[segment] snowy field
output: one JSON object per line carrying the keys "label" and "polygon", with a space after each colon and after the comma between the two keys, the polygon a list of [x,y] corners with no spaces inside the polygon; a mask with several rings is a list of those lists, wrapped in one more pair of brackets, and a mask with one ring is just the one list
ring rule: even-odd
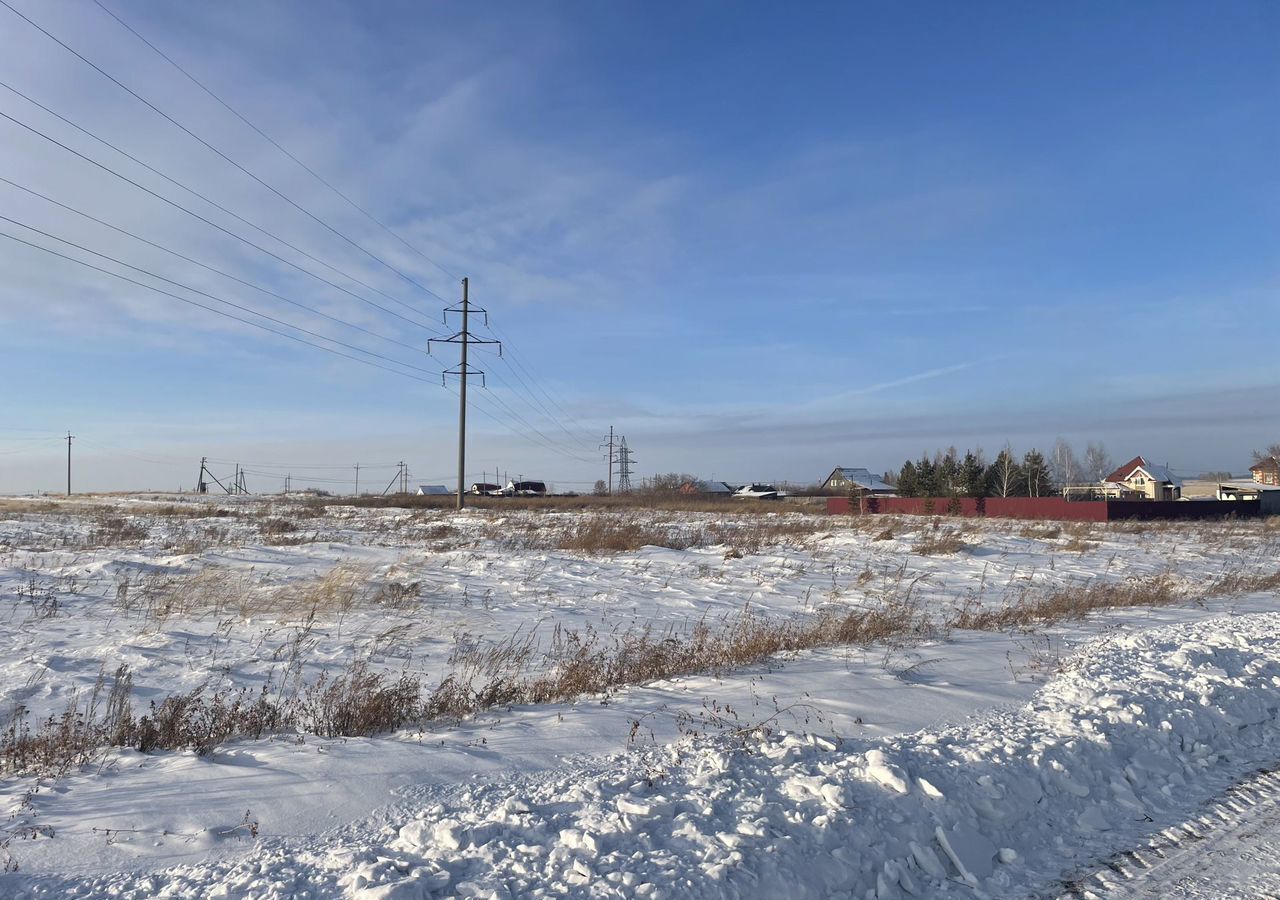
{"label": "snowy field", "polygon": [[[859,521],[787,512],[403,510],[230,499],[150,498],[0,501],[0,864],[0,897],[852,896],[1057,896],[1117,853],[1178,822],[1251,771],[1279,764],[1280,528],[1269,522],[1097,525],[877,518]],[[102,735],[127,735],[135,747],[100,748]]]}

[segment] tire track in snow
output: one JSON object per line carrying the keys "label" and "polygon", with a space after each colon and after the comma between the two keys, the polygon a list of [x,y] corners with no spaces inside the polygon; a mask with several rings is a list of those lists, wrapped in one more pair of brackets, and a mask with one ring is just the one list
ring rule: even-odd
{"label": "tire track in snow", "polygon": [[1156,833],[1140,847],[1114,855],[1095,872],[1073,884],[1058,900],[1156,900],[1160,898],[1195,898],[1280,900],[1280,766],[1253,773],[1204,807],[1197,815]]}

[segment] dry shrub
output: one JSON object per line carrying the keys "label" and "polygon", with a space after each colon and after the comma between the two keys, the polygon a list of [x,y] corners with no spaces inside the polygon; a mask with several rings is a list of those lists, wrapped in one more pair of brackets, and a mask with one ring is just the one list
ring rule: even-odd
{"label": "dry shrub", "polygon": [[962,629],[995,631],[1081,618],[1096,610],[1141,606],[1151,607],[1168,605],[1181,599],[1186,595],[1177,589],[1174,579],[1168,574],[1161,574],[1153,577],[1118,580],[1097,579],[1081,586],[1058,589],[1041,596],[1025,596],[1016,603],[996,609],[964,609],[949,622],[950,626]]}
{"label": "dry shrub", "polygon": [[289,519],[281,517],[268,517],[259,523],[259,531],[264,536],[274,536],[290,534],[298,530],[296,523]]}
{"label": "dry shrub", "polygon": [[1280,571],[1269,573],[1235,571],[1222,574],[1210,584],[1210,594],[1216,596],[1267,591],[1280,591]]}
{"label": "dry shrub", "polygon": [[830,532],[830,524],[827,520],[811,517],[759,516],[748,515],[725,516],[707,524],[656,521],[650,516],[621,513],[600,513],[574,518],[567,523],[558,516],[544,521],[501,519],[488,525],[486,536],[501,548],[511,550],[563,550],[588,554],[631,552],[650,546],[679,550],[725,545],[743,553],[755,553],[772,546],[798,546],[816,534]]}
{"label": "dry shrub", "polygon": [[1086,540],[1079,536],[1072,535],[1065,543],[1061,545],[1061,549],[1068,552],[1083,553],[1096,549],[1100,546],[1100,542]]}
{"label": "dry shrub", "polygon": [[319,579],[291,583],[265,595],[258,595],[252,612],[299,616],[344,615],[350,611],[365,592],[371,578],[370,569],[356,565],[342,564],[331,569]]}
{"label": "dry shrub", "polygon": [[1218,597],[1244,593],[1280,590],[1280,571],[1264,572],[1238,570],[1224,573],[1206,585],[1190,587],[1180,583],[1169,573],[1118,580],[1097,578],[1083,585],[1057,589],[1042,595],[1025,594],[1015,603],[996,609],[966,608],[947,623],[949,627],[978,630],[1003,630],[1013,628],[1026,628],[1081,618],[1099,610],[1138,607],[1159,607],[1204,597]]}
{"label": "dry shrub", "polygon": [[8,515],[41,514],[46,514],[59,511],[59,504],[51,501],[20,498],[0,498],[0,513]]}
{"label": "dry shrub", "polygon": [[945,555],[957,553],[969,546],[959,531],[945,529],[931,532],[912,547],[912,552],[921,555]]}
{"label": "dry shrub", "polygon": [[366,594],[375,600],[388,600],[392,605],[405,601],[397,592],[404,589],[383,585],[384,593],[370,588],[371,574],[368,569],[355,565],[338,565],[318,579],[296,581],[274,589],[264,588],[253,583],[252,573],[227,568],[211,567],[192,573],[153,571],[121,578],[116,585],[115,604],[122,612],[140,615],[145,619],[163,621],[174,615],[190,615],[211,612],[218,616],[233,614],[242,618],[267,614],[287,619],[346,614]]}
{"label": "dry shrub", "polygon": [[1051,540],[1060,536],[1063,530],[1060,525],[1052,523],[1039,523],[1025,526],[1018,530],[1019,536],[1032,539],[1047,540]]}
{"label": "dry shrub", "polygon": [[231,517],[236,514],[233,510],[210,503],[201,503],[197,504],[166,504],[147,508],[145,513],[160,518],[198,518]]}
{"label": "dry shrub", "polygon": [[300,695],[289,718],[300,730],[326,737],[353,736],[367,736],[396,729],[419,716],[421,688],[419,679],[404,673],[394,679],[383,673],[370,670],[365,662],[358,660],[332,679],[323,673],[316,683],[307,687]]}
{"label": "dry shrub", "polygon": [[697,529],[684,526],[664,526],[652,524],[628,517],[592,516],[585,521],[575,524],[562,534],[557,543],[557,549],[593,554],[634,551],[647,546],[654,546],[683,550],[700,543],[700,535],[695,534]]}
{"label": "dry shrub", "polygon": [[93,530],[89,534],[87,544],[92,547],[112,547],[146,540],[151,532],[146,523],[133,518],[109,515],[101,515],[97,517]]}

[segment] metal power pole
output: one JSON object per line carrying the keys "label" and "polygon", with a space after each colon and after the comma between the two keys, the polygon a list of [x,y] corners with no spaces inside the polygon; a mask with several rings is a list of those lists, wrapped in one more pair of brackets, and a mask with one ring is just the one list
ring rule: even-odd
{"label": "metal power pole", "polygon": [[[484,386],[484,372],[470,367],[468,361],[468,348],[470,344],[495,344],[501,356],[501,342],[495,339],[478,338],[469,332],[469,315],[472,310],[469,301],[469,279],[464,277],[462,281],[462,300],[460,305],[444,310],[446,322],[448,313],[461,313],[461,330],[448,338],[433,338],[428,341],[428,352],[434,342],[460,344],[460,363],[458,367],[442,373],[442,384],[450,374],[459,376],[460,382],[457,495],[456,508],[460,510],[465,507],[465,478],[466,420],[468,375],[480,375]],[[487,311],[477,307],[475,311],[483,314],[488,325]]]}
{"label": "metal power pole", "polygon": [[634,455],[627,445],[625,436],[621,436],[617,452],[617,456],[619,475],[618,486],[621,494],[629,494],[632,489],[630,476],[633,470]]}
{"label": "metal power pole", "polygon": [[67,488],[66,493],[69,498],[72,494],[72,446],[73,436],[69,430],[66,437],[67,445]]}
{"label": "metal power pole", "polygon": [[354,495],[357,499],[359,496],[359,472],[360,466],[357,462],[354,467],[355,471]]}

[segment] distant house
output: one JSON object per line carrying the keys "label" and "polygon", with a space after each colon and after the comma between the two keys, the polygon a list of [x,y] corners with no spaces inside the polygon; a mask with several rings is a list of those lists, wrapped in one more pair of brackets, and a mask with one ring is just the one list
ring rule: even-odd
{"label": "distant house", "polygon": [[865,468],[837,467],[822,485],[824,491],[846,493],[857,490],[874,495],[893,495],[896,489]]}
{"label": "distant house", "polygon": [[452,493],[443,485],[432,485],[420,484],[416,492],[417,495],[428,495],[445,496]]}
{"label": "distant house", "polygon": [[721,481],[709,481],[698,480],[684,482],[677,488],[677,492],[684,495],[695,495],[715,498],[720,497],[728,497],[733,494],[735,488]]}
{"label": "distant house", "polygon": [[1103,480],[1102,487],[1104,495],[1124,497],[1131,496],[1153,500],[1177,500],[1181,498],[1183,482],[1166,467],[1150,463],[1141,456],[1137,456],[1108,475]]}
{"label": "distant house", "polygon": [[1254,483],[1266,485],[1280,485],[1280,459],[1273,457],[1269,457],[1250,467]]}
{"label": "distant house", "polygon": [[502,491],[507,496],[545,496],[548,492],[546,484],[542,481],[526,480],[511,480]]}

